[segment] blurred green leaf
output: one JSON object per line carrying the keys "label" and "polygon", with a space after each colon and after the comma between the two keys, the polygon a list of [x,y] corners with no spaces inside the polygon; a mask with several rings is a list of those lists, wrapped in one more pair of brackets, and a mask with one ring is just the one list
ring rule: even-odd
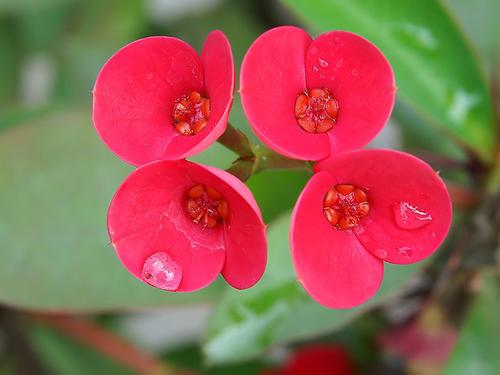
{"label": "blurred green leaf", "polygon": [[497,17],[500,13],[500,1],[496,0],[477,0],[473,1],[467,0],[445,0],[444,2],[452,11],[457,17],[460,23],[482,58],[484,64],[488,71],[495,66],[495,60],[500,59],[500,44],[499,40],[500,30],[500,24]]}
{"label": "blurred green leaf", "polygon": [[15,41],[13,39],[13,34],[7,22],[0,20],[0,83],[0,111],[10,107],[17,93],[18,63],[18,52]]}
{"label": "blurred green leaf", "polygon": [[0,0],[0,15],[5,14],[23,14],[32,13],[49,8],[56,6],[67,3],[73,3],[77,0]]}
{"label": "blurred green leaf", "polygon": [[200,375],[232,375],[236,374],[241,375],[252,375],[259,374],[259,371],[266,367],[258,360],[256,360],[235,365],[213,367],[207,368],[200,350],[199,346],[189,346],[167,352],[163,357],[167,363],[172,364],[181,368],[194,371]]}
{"label": "blurred green leaf", "polygon": [[29,326],[29,336],[31,345],[43,366],[49,374],[58,375],[64,375],[68,374],[75,375],[100,374],[112,375],[116,374],[131,375],[135,373],[130,370],[86,346],[81,345],[70,339],[42,325],[35,324]]}
{"label": "blurred green leaf", "polygon": [[56,89],[56,98],[65,102],[72,99],[80,101],[84,98],[91,99],[91,91],[100,68],[117,50],[141,36],[146,23],[145,2],[133,0],[109,0],[104,2],[99,0],[87,0],[78,4],[72,9],[71,24],[71,29],[58,39],[56,48],[58,53],[60,73]]}
{"label": "blurred green leaf", "polygon": [[499,298],[500,294],[500,288],[497,280],[493,275],[489,274],[482,277],[481,289],[476,297],[468,313],[461,332],[458,342],[444,371],[444,375],[495,375],[500,373],[500,358],[498,355],[498,349],[500,346],[500,302]]}
{"label": "blurred green leaf", "polygon": [[383,284],[375,297],[364,305],[357,308],[344,310],[331,310],[323,307],[312,300],[297,282],[289,251],[288,233],[290,216],[286,213],[272,223],[268,232],[269,256],[266,272],[258,285],[247,291],[227,290],[225,297],[217,307],[210,321],[204,348],[204,352],[209,362],[215,364],[239,361],[255,356],[273,345],[324,335],[340,328],[369,309],[381,303],[388,297],[396,293],[400,287],[417,273],[422,266],[422,263],[408,266],[386,264]]}
{"label": "blurred green leaf", "polygon": [[147,286],[137,280],[124,269],[115,255],[106,232],[106,210],[114,192],[132,168],[119,160],[101,143],[93,128],[89,112],[67,110],[43,116],[37,121],[0,132],[0,242],[2,246],[0,269],[0,302],[24,308],[47,310],[66,310],[89,311],[128,308],[139,308],[162,305],[213,300],[223,285],[216,283],[202,292],[177,294],[164,292]]}
{"label": "blurred green leaf", "polygon": [[399,89],[398,96],[420,112],[433,124],[476,152],[482,159],[490,161],[493,155],[494,143],[494,132],[491,101],[487,86],[476,62],[458,29],[438,1],[432,0],[410,1],[342,0],[282,0],[288,5],[315,31],[324,32],[334,29],[343,29],[355,32],[367,38],[376,44],[388,58],[394,68]]}
{"label": "blurred green leaf", "polygon": [[264,220],[267,224],[277,216],[293,207],[300,193],[307,182],[311,175],[308,173],[300,171],[274,170],[267,170],[254,175],[250,178],[247,184],[259,204],[263,215]]}

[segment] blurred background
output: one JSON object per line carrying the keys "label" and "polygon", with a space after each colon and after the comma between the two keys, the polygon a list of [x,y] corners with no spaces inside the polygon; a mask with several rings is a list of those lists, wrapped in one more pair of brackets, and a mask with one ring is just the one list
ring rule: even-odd
{"label": "blurred background", "polygon": [[[290,364],[306,349],[320,345],[344,354],[311,356],[319,368],[350,368],[358,374],[500,374],[500,359],[499,230],[500,169],[498,143],[500,1],[496,0],[377,0],[285,0],[279,1],[165,0],[0,0],[0,374],[234,374],[295,373]],[[263,31],[280,24],[297,24],[315,35],[333,29],[351,30],[371,40],[383,51],[395,69],[398,86],[398,101],[391,121],[370,146],[408,150],[431,164],[445,178],[454,202],[454,226],[446,243],[429,261],[404,267],[388,265],[382,288],[369,303],[352,310],[328,310],[314,303],[297,283],[289,255],[287,235],[290,210],[308,178],[307,172],[277,171],[258,173],[248,181],[269,226],[269,265],[261,282],[249,291],[235,291],[220,280],[201,292],[183,294],[164,293],[144,285],[124,271],[114,254],[106,232],[106,210],[113,193],[132,168],[114,157],[98,139],[91,121],[91,91],[99,69],[114,52],[128,42],[148,35],[171,35],[183,39],[199,51],[208,32],[216,28],[224,31],[231,42],[237,69],[250,43]],[[194,160],[221,168],[228,168],[236,156],[217,143]],[[230,121],[257,142],[244,117],[237,94]],[[311,369],[308,374],[330,374]]]}

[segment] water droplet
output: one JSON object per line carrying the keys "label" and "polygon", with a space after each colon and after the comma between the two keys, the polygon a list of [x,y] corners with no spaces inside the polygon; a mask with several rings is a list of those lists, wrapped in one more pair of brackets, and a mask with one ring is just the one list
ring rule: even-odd
{"label": "water droplet", "polygon": [[321,58],[318,58],[318,62],[321,67],[323,68],[327,68],[329,65],[329,63],[325,60]]}
{"label": "water droplet", "polygon": [[336,66],[337,68],[341,68],[343,64],[343,59],[339,59],[336,64]]}
{"label": "water droplet", "polygon": [[424,226],[429,224],[432,220],[431,214],[405,201],[397,203],[393,208],[394,218],[396,223],[399,228],[408,230],[412,229],[416,229]]}
{"label": "water droplet", "polygon": [[398,254],[406,258],[411,258],[413,254],[413,251],[408,247],[399,247],[401,248],[397,248]]}
{"label": "water droplet", "polygon": [[357,77],[359,75],[359,71],[355,69],[353,69],[352,72],[351,72],[354,77]]}
{"label": "water droplet", "polygon": [[318,72],[319,70],[317,66],[313,65],[313,68],[312,68],[314,72]]}
{"label": "water droplet", "polygon": [[320,78],[323,79],[325,79],[325,75],[321,74],[320,73]]}
{"label": "water droplet", "polygon": [[387,251],[383,249],[377,249],[375,252],[375,254],[378,258],[383,259],[385,259],[387,256]]}
{"label": "water droplet", "polygon": [[142,272],[142,277],[144,281],[153,286],[161,289],[173,291],[177,290],[182,278],[182,269],[178,263],[174,261],[164,252],[157,252],[145,259]]}

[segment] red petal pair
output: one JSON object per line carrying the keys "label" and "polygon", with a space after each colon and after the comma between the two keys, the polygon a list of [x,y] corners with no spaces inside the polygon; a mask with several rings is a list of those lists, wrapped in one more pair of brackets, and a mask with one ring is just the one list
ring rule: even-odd
{"label": "red petal pair", "polygon": [[[135,276],[142,281],[165,290],[178,291],[193,291],[207,286],[221,273],[228,283],[238,289],[248,288],[254,285],[263,274],[267,260],[265,229],[259,208],[248,188],[239,180],[226,172],[183,160],[175,161],[158,161],[147,164],[134,171],[119,188],[111,203],[108,214],[108,229],[112,243],[123,265]],[[189,206],[190,202],[197,202],[199,207],[206,208],[200,220],[193,219]],[[211,227],[202,219],[215,217],[221,219]],[[216,202],[219,211],[203,204]]]}
{"label": "red petal pair", "polygon": [[242,182],[226,172],[182,160],[205,149],[223,133],[227,124],[234,88],[234,66],[229,42],[221,31],[213,31],[207,38],[200,57],[189,45],[176,38],[159,36],[142,39],[125,46],[106,63],[99,74],[94,89],[93,119],[97,131],[109,148],[125,161],[140,167],[130,175],[118,190],[110,205],[108,213],[108,231],[118,256],[126,268],[140,280],[161,289],[173,291],[193,291],[205,287],[221,273],[230,285],[239,289],[248,288],[255,284],[263,274],[267,258],[265,229],[258,206],[251,193]]}
{"label": "red petal pair", "polygon": [[[389,63],[378,49],[368,41],[357,35],[343,31],[333,31],[321,35],[314,40],[302,29],[291,26],[282,26],[265,32],[250,47],[242,63],[240,92],[244,110],[254,131],[265,144],[278,152],[291,158],[307,160],[322,160],[333,154],[351,150],[364,146],[382,129],[389,117],[395,100],[395,84],[393,71]],[[321,96],[320,100],[315,100],[315,96]]]}
{"label": "red petal pair", "polygon": [[192,47],[180,40],[172,37],[160,36],[150,37],[138,40],[124,47],[111,57],[99,73],[94,89],[93,118],[96,129],[102,139],[112,151],[125,161],[137,166],[156,160],[175,160],[187,158],[205,149],[214,142],[225,130],[233,97],[234,85],[234,67],[230,44],[222,31],[214,31],[207,37],[200,57]]}
{"label": "red petal pair", "polygon": [[[451,224],[452,215],[451,202],[445,185],[436,172],[421,160],[403,152],[384,150],[360,150],[345,153],[319,163],[315,167],[315,173],[302,192],[294,209],[290,231],[292,256],[299,279],[309,294],[319,303],[331,308],[350,308],[365,302],[378,290],[383,278],[384,261],[400,264],[415,263],[431,255],[445,239]],[[353,219],[354,223],[351,227],[340,227],[338,222],[332,223],[331,217],[326,214],[332,210]],[[358,201],[367,202],[370,209],[359,218],[355,215],[359,205]],[[356,200],[355,192],[360,190],[364,193],[363,200]],[[332,186],[336,199],[331,197]]]}

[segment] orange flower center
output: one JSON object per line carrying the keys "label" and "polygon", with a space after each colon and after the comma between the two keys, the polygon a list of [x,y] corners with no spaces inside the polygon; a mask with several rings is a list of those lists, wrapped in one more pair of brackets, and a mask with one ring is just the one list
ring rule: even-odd
{"label": "orange flower center", "polygon": [[368,215],[370,208],[367,193],[355,185],[349,184],[338,184],[328,190],[323,201],[323,211],[326,218],[330,223],[338,229],[343,230],[351,229],[357,226],[361,219]]}
{"label": "orange flower center", "polygon": [[186,193],[185,205],[187,214],[191,218],[193,222],[209,228],[215,227],[219,223],[227,219],[229,214],[229,209],[227,200],[216,190],[210,187],[201,184],[197,184],[189,189]]}
{"label": "orange flower center", "polygon": [[331,129],[335,124],[337,119],[339,108],[338,101],[325,89],[316,89],[307,90],[297,96],[295,104],[295,116],[300,127],[306,131],[312,133],[324,133]]}
{"label": "orange flower center", "polygon": [[189,136],[197,134],[203,130],[206,127],[210,113],[210,101],[208,98],[202,97],[200,93],[196,91],[193,91],[187,95],[184,95],[178,98],[174,102],[173,113],[175,128],[177,132],[185,136]]}

